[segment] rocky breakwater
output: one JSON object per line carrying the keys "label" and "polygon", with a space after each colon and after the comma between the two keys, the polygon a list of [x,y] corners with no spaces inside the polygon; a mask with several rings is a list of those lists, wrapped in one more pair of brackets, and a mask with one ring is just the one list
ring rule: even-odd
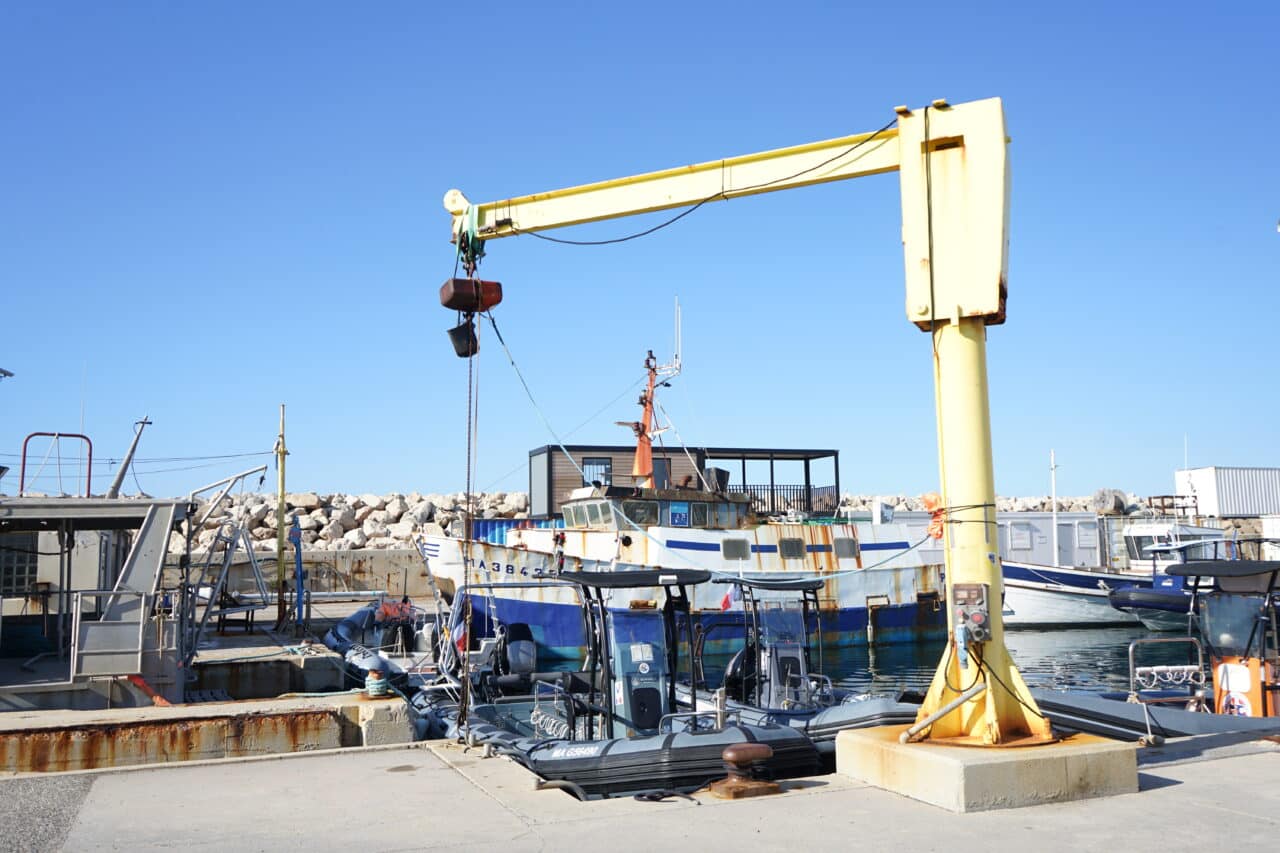
{"label": "rocky breakwater", "polygon": [[[298,518],[303,545],[309,550],[344,550],[413,548],[413,537],[419,533],[459,535],[467,502],[465,493],[442,494],[392,493],[387,495],[303,492],[286,494],[285,530]],[[274,550],[280,521],[276,513],[277,497],[269,494],[246,493],[229,496],[195,534],[195,545],[202,549],[210,544],[223,526],[233,523],[247,529],[256,549]],[[528,497],[522,491],[473,494],[474,517],[487,519],[502,518],[528,518]],[[176,533],[171,538],[170,551],[181,551],[184,536]]]}

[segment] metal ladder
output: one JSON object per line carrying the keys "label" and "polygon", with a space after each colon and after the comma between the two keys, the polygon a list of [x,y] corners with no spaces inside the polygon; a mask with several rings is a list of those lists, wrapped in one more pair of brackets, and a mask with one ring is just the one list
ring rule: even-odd
{"label": "metal ladder", "polygon": [[[193,658],[210,620],[220,616],[257,610],[267,606],[269,599],[268,590],[247,529],[231,521],[220,526],[206,553],[193,584],[189,624],[194,626],[187,653],[187,664]],[[222,604],[231,567],[238,547],[242,547],[247,556],[259,603],[226,606]],[[199,590],[208,586],[209,595],[198,621],[194,618],[199,598]]]}

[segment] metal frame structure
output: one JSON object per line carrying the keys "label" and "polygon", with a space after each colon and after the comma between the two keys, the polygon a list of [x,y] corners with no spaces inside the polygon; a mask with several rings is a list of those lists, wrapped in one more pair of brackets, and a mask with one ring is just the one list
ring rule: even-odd
{"label": "metal frame structure", "polygon": [[[1001,601],[1002,575],[999,563],[986,354],[986,326],[1005,322],[1009,178],[1003,106],[998,97],[954,106],[940,99],[922,109],[894,108],[898,119],[872,132],[474,205],[456,188],[444,196],[460,261],[472,277],[488,240],[515,235],[888,172],[899,172],[908,320],[930,335],[934,377],[950,629],[953,639],[941,661],[921,710],[921,722],[928,720],[928,738],[981,745],[1050,743],[1051,731],[1005,647],[999,608],[992,608],[990,621],[969,655],[964,623],[955,608],[954,584],[987,586],[991,600]],[[958,686],[988,681],[1001,688],[973,692]]]}
{"label": "metal frame structure", "polygon": [[84,498],[92,497],[91,486],[93,455],[93,447],[92,440],[86,435],[77,433],[33,432],[25,437],[22,447],[20,473],[19,496],[23,496],[25,492],[25,479],[28,445],[32,438],[39,437],[50,437],[54,439],[54,444],[58,446],[61,438],[73,438],[82,440],[87,445],[87,459]]}

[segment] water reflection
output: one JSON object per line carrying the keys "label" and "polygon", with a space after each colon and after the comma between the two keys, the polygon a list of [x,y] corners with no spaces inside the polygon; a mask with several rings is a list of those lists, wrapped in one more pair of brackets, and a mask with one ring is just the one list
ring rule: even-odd
{"label": "water reflection", "polygon": [[[1031,686],[1096,692],[1128,690],[1128,647],[1132,640],[1153,636],[1140,626],[1102,629],[1047,631],[1019,631],[1006,633],[1006,643],[1025,680]],[[922,691],[928,687],[945,647],[944,643],[827,650],[824,662],[825,671],[841,686],[862,692]],[[1137,664],[1180,664],[1188,662],[1187,646],[1179,643],[1139,648]]]}

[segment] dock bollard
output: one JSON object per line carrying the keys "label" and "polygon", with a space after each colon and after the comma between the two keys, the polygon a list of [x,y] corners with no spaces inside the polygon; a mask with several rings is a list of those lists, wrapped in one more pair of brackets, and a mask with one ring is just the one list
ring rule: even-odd
{"label": "dock bollard", "polygon": [[370,698],[380,698],[389,695],[389,686],[387,681],[380,670],[370,669],[366,676],[364,688],[365,694]]}
{"label": "dock bollard", "polygon": [[767,763],[773,756],[773,749],[766,744],[754,743],[741,743],[726,747],[721,754],[728,777],[708,785],[711,794],[723,799],[735,799],[777,793],[781,790],[777,783],[762,778],[767,772]]}

